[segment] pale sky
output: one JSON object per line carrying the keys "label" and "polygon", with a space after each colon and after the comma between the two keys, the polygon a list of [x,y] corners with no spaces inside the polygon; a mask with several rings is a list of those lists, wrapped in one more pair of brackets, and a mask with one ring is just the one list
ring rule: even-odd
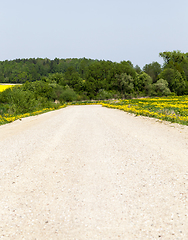
{"label": "pale sky", "polygon": [[58,58],[85,58],[110,60],[114,62],[119,62],[125,60],[130,60],[134,65],[138,65],[142,68],[146,64],[156,61],[163,64],[163,60],[159,56],[159,52],[178,50],[182,52],[188,52],[188,0],[128,0],[44,0],[1,0],[0,9],[0,61],[21,58],[47,58],[51,59]]}

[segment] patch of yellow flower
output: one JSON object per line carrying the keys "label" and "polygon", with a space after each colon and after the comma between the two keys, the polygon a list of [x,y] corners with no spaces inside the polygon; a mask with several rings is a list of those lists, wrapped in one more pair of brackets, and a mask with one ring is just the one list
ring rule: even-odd
{"label": "patch of yellow flower", "polygon": [[6,84],[0,84],[0,92],[2,92],[7,89],[12,87],[16,85]]}
{"label": "patch of yellow flower", "polygon": [[[31,116],[38,115],[42,113],[48,112],[51,111],[56,110],[57,108],[52,107],[50,108],[45,108],[41,110],[36,111],[31,113],[27,113],[14,116],[12,116],[8,114],[6,114],[3,116],[0,115],[0,125],[12,122],[16,120]],[[60,106],[59,105],[58,109],[62,108],[66,107],[67,105],[65,104]]]}
{"label": "patch of yellow flower", "polygon": [[[77,102],[60,105],[57,109],[63,108],[69,105],[101,105],[104,107],[119,109],[128,112],[138,115],[140,115],[157,118],[158,119],[165,120],[182,124],[188,125],[188,96],[183,96],[178,97],[174,97],[152,98],[134,99],[124,100],[115,100],[99,101]],[[46,112],[55,110],[57,108],[51,107],[53,108],[47,108],[31,113],[27,113],[20,115],[15,116],[5,115],[2,117],[0,114],[0,124],[8,123],[25,117],[36,115]]]}
{"label": "patch of yellow flower", "polygon": [[176,97],[154,98],[133,99],[127,100],[104,101],[103,106],[105,107],[114,108],[126,111],[127,112],[133,113],[137,115],[141,115],[169,121],[183,124],[188,125],[188,96],[183,96],[177,97],[176,95]]}

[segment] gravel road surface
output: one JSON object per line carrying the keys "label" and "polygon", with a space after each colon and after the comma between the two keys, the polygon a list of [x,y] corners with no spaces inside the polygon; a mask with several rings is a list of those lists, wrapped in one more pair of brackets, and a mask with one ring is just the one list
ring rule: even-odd
{"label": "gravel road surface", "polygon": [[175,124],[164,123],[143,117],[137,117],[119,110],[104,108],[100,106],[71,106],[63,109],[24,119],[0,127],[0,239],[51,240],[106,240],[163,239],[167,240],[182,239],[188,240],[188,127]]}

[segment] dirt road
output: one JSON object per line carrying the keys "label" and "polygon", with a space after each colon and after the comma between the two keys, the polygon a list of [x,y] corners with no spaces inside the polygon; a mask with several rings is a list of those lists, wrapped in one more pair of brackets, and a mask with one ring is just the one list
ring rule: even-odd
{"label": "dirt road", "polygon": [[0,127],[0,239],[53,240],[95,240],[120,239],[125,240],[144,239],[170,239],[188,239],[188,127],[161,123],[155,120],[142,117],[136,117],[119,110],[103,108],[99,106],[73,106],[38,116],[31,117]]}

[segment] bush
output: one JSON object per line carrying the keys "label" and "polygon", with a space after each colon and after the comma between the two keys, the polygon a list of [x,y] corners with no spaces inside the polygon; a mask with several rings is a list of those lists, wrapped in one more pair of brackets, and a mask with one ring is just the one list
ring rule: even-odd
{"label": "bush", "polygon": [[61,93],[58,100],[61,102],[71,102],[77,100],[77,95],[74,90],[70,88],[69,88],[67,85]]}
{"label": "bush", "polygon": [[111,94],[110,92],[103,89],[100,89],[96,97],[97,100],[104,100],[113,98],[112,92]]}
{"label": "bush", "polygon": [[45,98],[49,99],[47,100],[52,100],[52,95],[54,90],[54,86],[49,84],[49,83],[42,81],[36,81],[31,83],[27,82],[21,86],[24,91],[28,91],[33,92],[36,98],[39,96]]}
{"label": "bush", "polygon": [[157,96],[166,96],[171,94],[171,92],[169,88],[168,87],[168,83],[167,81],[163,79],[159,79],[154,85],[155,93],[156,91]]}
{"label": "bush", "polygon": [[33,93],[29,91],[24,91],[21,89],[15,89],[11,91],[13,92],[12,93],[10,101],[11,105],[9,109],[9,113],[13,114],[17,114],[30,112],[35,110],[37,103],[37,102]]}
{"label": "bush", "polygon": [[[49,87],[38,82],[32,83],[27,82],[24,85],[5,90],[0,95],[0,103],[2,104],[1,109],[5,109],[6,106],[6,113],[7,112],[12,115],[17,114],[21,114],[29,112],[32,112],[46,107],[50,107],[52,104],[49,100],[51,97],[50,92],[51,94],[51,87]],[[4,110],[1,110],[1,112],[5,112]]]}

